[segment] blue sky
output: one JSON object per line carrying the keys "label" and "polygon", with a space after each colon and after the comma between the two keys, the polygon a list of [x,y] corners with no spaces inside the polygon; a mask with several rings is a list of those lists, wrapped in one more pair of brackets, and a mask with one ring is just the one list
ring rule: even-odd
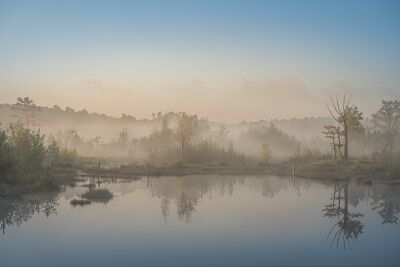
{"label": "blue sky", "polygon": [[[302,105],[321,99],[330,93],[347,91],[360,96],[359,104],[368,110],[375,99],[365,99],[366,92],[372,96],[397,97],[400,89],[400,15],[400,1],[166,1],[0,1],[0,88],[5,102],[12,102],[17,95],[31,95],[39,104],[84,107],[89,97],[97,96],[87,108],[116,115],[124,111],[146,117],[158,109],[186,109],[190,112],[203,113],[212,118],[229,120],[235,106],[245,106],[251,102],[251,91],[254,98],[265,97],[268,103],[269,94],[278,98],[276,91],[288,92],[279,98],[289,97],[298,86],[301,95],[310,96]],[[250,112],[240,112],[244,119],[317,115],[322,112],[323,107],[298,113],[290,110],[283,112],[272,106],[264,111],[261,106]],[[227,94],[237,98],[232,106],[223,110],[218,106],[219,102],[208,98],[223,99]],[[194,105],[185,97],[180,100],[181,90],[205,101],[201,105]],[[116,108],[116,103],[106,102],[111,98],[122,101]],[[76,101],[76,94],[82,92],[81,101]],[[144,100],[148,101],[146,107],[140,105]],[[248,90],[249,84],[257,88]],[[291,87],[282,90],[282,85]]]}

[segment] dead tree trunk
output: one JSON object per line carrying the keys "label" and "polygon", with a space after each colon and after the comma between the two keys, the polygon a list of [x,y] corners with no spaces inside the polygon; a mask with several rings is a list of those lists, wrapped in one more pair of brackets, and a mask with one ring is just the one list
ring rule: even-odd
{"label": "dead tree trunk", "polygon": [[344,157],[346,163],[348,160],[348,127],[347,123],[344,123],[344,135],[345,139],[344,150]]}

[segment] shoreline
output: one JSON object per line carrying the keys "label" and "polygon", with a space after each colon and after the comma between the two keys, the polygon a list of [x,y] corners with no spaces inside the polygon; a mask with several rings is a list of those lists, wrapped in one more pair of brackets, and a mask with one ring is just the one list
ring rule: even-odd
{"label": "shoreline", "polygon": [[77,165],[67,169],[63,169],[53,173],[50,177],[38,179],[30,183],[8,184],[0,184],[0,199],[20,196],[32,193],[58,191],[62,190],[62,187],[76,182],[82,177],[96,177],[106,179],[125,179],[136,180],[148,177],[158,177],[200,175],[273,175],[283,177],[294,177],[300,179],[306,179],[320,181],[340,182],[352,180],[367,184],[375,183],[392,184],[396,184],[400,183],[400,175],[396,172],[389,174],[385,169],[382,163],[377,164],[369,162],[353,161],[342,165],[338,175],[335,161],[327,160],[323,161],[313,161],[296,163],[290,162],[284,162],[271,164],[247,165],[236,166],[228,165],[180,165],[149,167],[143,165],[133,166],[120,165],[120,167],[106,168],[102,168]]}

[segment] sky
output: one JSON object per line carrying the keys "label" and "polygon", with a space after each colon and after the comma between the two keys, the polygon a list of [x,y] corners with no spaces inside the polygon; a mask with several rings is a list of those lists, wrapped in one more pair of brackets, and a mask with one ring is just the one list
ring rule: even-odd
{"label": "sky", "polygon": [[14,103],[17,96],[30,96],[39,105],[69,107],[118,116],[125,113],[141,118],[149,118],[154,111],[184,111],[198,114],[213,120],[232,122],[236,121],[328,115],[325,105],[331,95],[352,95],[352,101],[368,116],[379,107],[381,99],[400,99],[400,1],[288,1],[222,1],[174,1],[170,0],[154,1],[40,1],[0,1],[0,103]]}

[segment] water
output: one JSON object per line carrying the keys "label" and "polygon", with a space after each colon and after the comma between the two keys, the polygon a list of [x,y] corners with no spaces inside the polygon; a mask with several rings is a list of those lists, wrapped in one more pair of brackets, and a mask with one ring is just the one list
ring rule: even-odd
{"label": "water", "polygon": [[0,236],[0,266],[7,266],[145,266],[263,266],[267,265],[294,266],[395,266],[400,264],[400,229],[397,223],[400,215],[400,185],[377,184],[367,185],[352,182],[344,183],[322,182],[271,176],[188,176],[180,177],[146,178],[134,181],[114,180],[99,180],[96,186],[109,189],[116,196],[107,203],[92,203],[83,207],[70,205],[70,201],[89,189],[82,182],[74,187],[67,187],[62,193],[47,193],[32,195],[16,200],[1,201],[0,217],[3,232]]}

